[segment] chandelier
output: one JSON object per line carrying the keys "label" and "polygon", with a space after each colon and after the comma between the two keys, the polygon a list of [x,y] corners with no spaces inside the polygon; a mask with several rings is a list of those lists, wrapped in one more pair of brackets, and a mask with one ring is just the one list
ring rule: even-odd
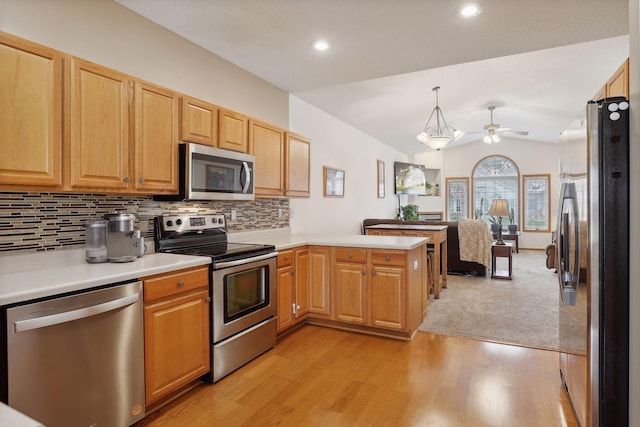
{"label": "chandelier", "polygon": [[[430,147],[435,150],[439,150],[446,146],[450,142],[460,139],[464,135],[464,131],[458,130],[447,124],[441,109],[438,104],[438,91],[441,87],[437,86],[432,89],[436,94],[436,105],[428,119],[423,131],[417,135],[417,139],[422,143]],[[431,119],[435,119],[433,124]]]}

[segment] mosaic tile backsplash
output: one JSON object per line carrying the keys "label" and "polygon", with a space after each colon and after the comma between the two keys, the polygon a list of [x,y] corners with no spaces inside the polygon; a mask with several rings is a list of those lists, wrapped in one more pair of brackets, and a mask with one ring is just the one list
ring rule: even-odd
{"label": "mosaic tile backsplash", "polygon": [[[11,193],[0,192],[0,255],[23,253],[61,249],[85,244],[84,222],[91,219],[101,219],[106,212],[126,212],[136,215],[136,226],[145,238],[153,239],[153,217],[160,215],[171,215],[188,213],[209,214],[225,214],[229,232],[282,228],[289,226],[289,199],[257,199],[253,201],[170,202],[162,202],[154,201],[151,196],[139,196],[95,194],[41,193],[37,192]],[[237,221],[231,221],[231,212],[236,209]]]}

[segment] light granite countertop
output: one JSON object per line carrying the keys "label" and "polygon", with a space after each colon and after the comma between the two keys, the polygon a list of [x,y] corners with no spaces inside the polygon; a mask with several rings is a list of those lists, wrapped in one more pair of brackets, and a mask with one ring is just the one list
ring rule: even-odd
{"label": "light granite countertop", "polygon": [[208,257],[156,253],[148,254],[132,262],[88,264],[84,258],[84,249],[69,249],[20,255],[0,256],[0,306],[42,298],[75,291],[79,291],[113,283],[133,280],[146,276],[164,273],[186,268],[210,264],[212,260]]}
{"label": "light granite countertop", "polygon": [[280,233],[274,231],[273,233],[266,232],[258,233],[247,232],[243,233],[230,233],[228,237],[230,241],[239,242],[249,242],[259,244],[274,244],[277,250],[282,250],[304,245],[314,245],[387,249],[411,250],[425,243],[429,242],[430,238],[420,237],[390,236],[369,236],[365,235],[333,234],[297,233],[292,234]]}

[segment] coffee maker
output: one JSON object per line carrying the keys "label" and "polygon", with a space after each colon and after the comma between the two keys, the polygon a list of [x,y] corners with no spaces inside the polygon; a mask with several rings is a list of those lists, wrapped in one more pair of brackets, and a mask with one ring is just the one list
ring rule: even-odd
{"label": "coffee maker", "polygon": [[107,256],[109,262],[128,262],[133,261],[144,253],[144,244],[143,239],[140,235],[140,230],[134,229],[135,215],[120,212],[122,213],[111,213],[105,214],[103,218],[107,221],[107,232],[106,236]]}

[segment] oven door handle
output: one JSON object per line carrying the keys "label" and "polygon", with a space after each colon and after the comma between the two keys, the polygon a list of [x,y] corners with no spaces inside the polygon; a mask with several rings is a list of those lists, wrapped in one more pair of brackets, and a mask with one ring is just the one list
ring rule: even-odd
{"label": "oven door handle", "polygon": [[214,264],[215,269],[221,269],[240,265],[247,264],[251,262],[259,261],[271,258],[277,256],[278,252],[270,252],[270,253],[248,258],[237,260],[218,263]]}

